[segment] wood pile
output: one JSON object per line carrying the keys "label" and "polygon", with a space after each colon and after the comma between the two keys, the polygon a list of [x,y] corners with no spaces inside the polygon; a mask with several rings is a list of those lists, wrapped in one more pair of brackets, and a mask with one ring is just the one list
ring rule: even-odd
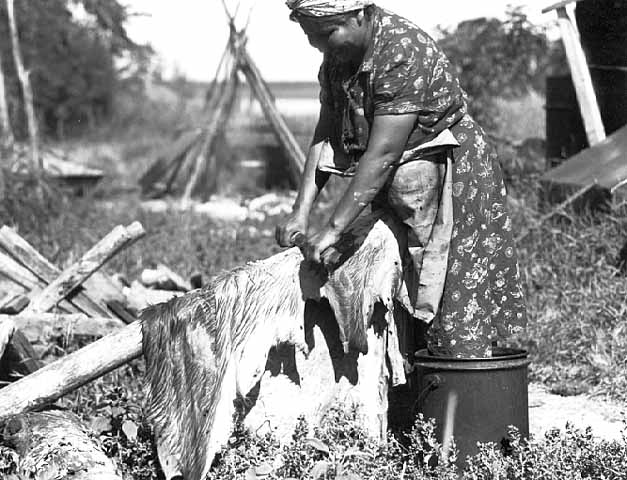
{"label": "wood pile", "polygon": [[[19,457],[18,467],[21,473],[30,472],[57,478],[80,473],[80,478],[120,480],[114,464],[88,434],[89,428],[71,412],[47,409],[62,395],[138,356],[141,352],[141,342],[124,341],[128,330],[135,332],[135,339],[141,338],[137,316],[138,311],[150,305],[166,301],[199,286],[202,281],[196,274],[189,282],[164,265],[142,271],[139,279],[130,284],[120,275],[108,276],[98,270],[118,253],[145,235],[142,224],[135,222],[127,226],[117,226],[73,264],[64,269],[57,268],[14,230],[6,226],[0,228],[0,282],[10,290],[0,301],[0,391],[11,399],[6,405],[15,408],[10,415],[0,417],[0,437]],[[74,360],[72,355],[46,365],[40,358],[55,339],[69,340],[74,337],[90,338],[105,337],[113,340],[113,344],[92,343],[80,351],[89,353]],[[71,380],[61,392],[55,390],[40,395],[41,387],[47,388],[67,372],[56,367],[59,363],[69,369]],[[18,388],[19,394],[6,393],[26,379],[32,382],[30,388]],[[58,463],[45,461],[51,452],[64,452]],[[46,410],[32,413],[34,404]],[[113,354],[114,362],[102,360]]]}

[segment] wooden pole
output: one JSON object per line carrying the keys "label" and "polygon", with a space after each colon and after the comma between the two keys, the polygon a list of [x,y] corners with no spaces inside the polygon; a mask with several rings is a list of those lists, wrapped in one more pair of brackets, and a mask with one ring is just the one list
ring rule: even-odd
{"label": "wooden pole", "polygon": [[590,147],[606,139],[606,135],[587,63],[586,58],[580,43],[578,33],[564,5],[556,7],[561,33],[570,69],[588,140]]}
{"label": "wooden pole", "polygon": [[41,175],[43,174],[43,160],[40,156],[39,152],[38,133],[37,123],[34,108],[34,104],[33,95],[30,83],[29,74],[25,68],[20,49],[18,30],[15,18],[14,7],[14,0],[6,0],[13,57],[20,85],[22,90],[24,102],[24,107],[27,119],[31,150],[33,169]]}
{"label": "wooden pole", "polygon": [[[5,250],[8,255],[21,264],[38,278],[43,285],[47,285],[53,281],[61,274],[61,270],[51,263],[15,231],[7,226],[0,227],[0,248]],[[103,306],[105,303],[104,299],[98,297],[99,290],[94,289],[90,289],[90,279],[96,279],[101,276],[97,271],[93,276],[86,281],[85,286],[88,290],[77,292],[69,301],[79,310],[88,315],[96,317],[110,317],[108,310]]]}
{"label": "wooden pole", "polygon": [[182,198],[183,202],[188,202],[191,198],[194,191],[198,184],[209,158],[213,153],[215,141],[221,134],[224,130],[233,105],[238,86],[237,69],[236,60],[229,73],[226,87],[219,99],[214,111],[211,113],[212,117],[206,129],[206,133],[200,148],[197,153],[190,177],[186,185]]}
{"label": "wooden pole", "polygon": [[71,336],[79,336],[102,337],[118,331],[127,325],[120,320],[113,318],[97,318],[89,317],[83,314],[63,314],[39,313],[35,314],[0,315],[0,325],[11,323],[22,332],[31,343],[46,343],[52,338]]}
{"label": "wooden pole", "polygon": [[37,409],[53,402],[77,388],[103,375],[140,356],[142,352],[142,334],[141,323],[138,321],[113,334],[96,341],[77,351],[61,359],[47,365],[35,372],[11,384],[0,390],[0,418],[6,417]]}
{"label": "wooden pole", "polygon": [[112,231],[90,250],[76,263],[68,268],[56,279],[47,286],[40,294],[33,298],[24,312],[29,313],[47,312],[55,306],[119,251],[145,235],[145,231],[139,222],[135,222],[127,227],[117,226]]}
{"label": "wooden pole", "polygon": [[304,169],[305,161],[305,156],[298,143],[289,129],[287,124],[275,105],[273,97],[268,86],[263,79],[259,70],[244,47],[239,65],[260,104],[267,119],[272,126],[276,136],[288,159],[291,176],[296,185],[300,185],[302,173]]}

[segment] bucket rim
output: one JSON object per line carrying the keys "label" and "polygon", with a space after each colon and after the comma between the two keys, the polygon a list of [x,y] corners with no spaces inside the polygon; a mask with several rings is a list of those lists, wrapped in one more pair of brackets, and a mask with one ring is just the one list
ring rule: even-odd
{"label": "bucket rim", "polygon": [[421,349],[414,353],[415,360],[429,362],[437,362],[441,361],[465,363],[488,362],[492,362],[496,360],[505,360],[526,359],[528,356],[528,351],[524,349],[505,347],[493,347],[493,357],[480,357],[476,358],[464,357],[463,358],[447,356],[436,356],[432,354],[426,349]]}

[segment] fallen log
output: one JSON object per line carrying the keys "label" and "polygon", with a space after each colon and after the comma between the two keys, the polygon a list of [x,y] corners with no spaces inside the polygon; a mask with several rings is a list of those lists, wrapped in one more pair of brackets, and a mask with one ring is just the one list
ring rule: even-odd
{"label": "fallen log", "polygon": [[71,266],[45,288],[40,294],[33,298],[24,312],[28,313],[47,312],[56,305],[120,250],[142,237],[146,233],[139,222],[135,222],[127,227],[121,226],[116,227],[82,257],[80,261]]}
{"label": "fallen log", "polygon": [[119,319],[107,317],[89,317],[84,314],[68,314],[38,313],[36,314],[4,315],[0,315],[0,325],[4,322],[12,322],[26,337],[32,343],[46,343],[53,338],[79,336],[102,337],[118,331],[127,325]]}
{"label": "fallen log", "polygon": [[88,382],[103,375],[137,357],[141,355],[142,342],[141,323],[136,322],[119,331],[88,345],[82,349],[45,366],[33,373],[11,384],[0,390],[0,418],[19,414],[37,409],[49,404]]}
{"label": "fallen log", "polygon": [[4,422],[1,428],[4,445],[14,450],[18,455],[17,467],[20,478],[95,480],[123,480],[117,473],[115,463],[105,455],[100,446],[89,433],[88,429],[74,413],[58,410],[43,412],[22,414],[11,418]]}
{"label": "fallen log", "polygon": [[19,313],[25,309],[29,305],[30,299],[26,295],[17,293],[19,294],[11,294],[1,300],[0,301],[0,313],[14,315]]}

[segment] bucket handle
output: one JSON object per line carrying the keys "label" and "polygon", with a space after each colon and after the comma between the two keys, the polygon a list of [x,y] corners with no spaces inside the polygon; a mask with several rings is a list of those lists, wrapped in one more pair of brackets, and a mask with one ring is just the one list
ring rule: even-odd
{"label": "bucket handle", "polygon": [[445,383],[445,378],[438,374],[430,374],[425,376],[425,380],[427,380],[426,385],[418,395],[413,405],[413,412],[415,413],[418,407],[426,397],[429,393],[435,390]]}

